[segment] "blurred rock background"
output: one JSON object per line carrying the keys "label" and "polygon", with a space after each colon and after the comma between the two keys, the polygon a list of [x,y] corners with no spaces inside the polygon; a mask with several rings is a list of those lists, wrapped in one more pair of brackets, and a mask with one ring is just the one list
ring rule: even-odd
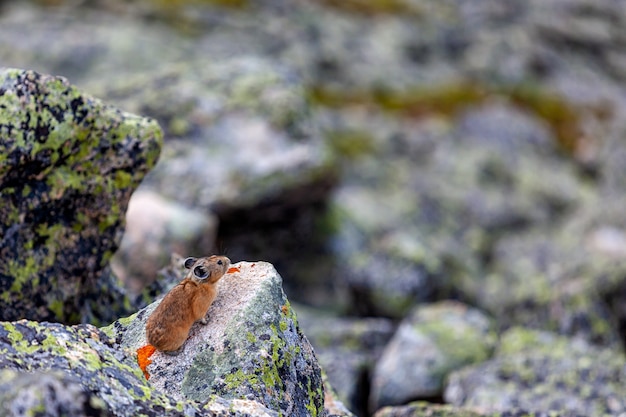
{"label": "blurred rock background", "polygon": [[[131,292],[140,292],[168,262],[172,252],[197,255],[221,251],[234,260],[267,260],[282,274],[289,299],[300,303],[299,319],[340,397],[357,415],[369,415],[383,406],[398,406],[416,400],[497,410],[562,411],[568,415],[616,415],[626,410],[623,348],[626,337],[626,137],[626,2],[607,0],[513,0],[503,1],[391,0],[262,0],[149,0],[121,1],[85,0],[11,1],[0,1],[0,66],[25,68],[67,77],[72,83],[122,109],[156,118],[166,133],[161,158],[130,202],[126,235],[112,267]],[[562,389],[567,382],[533,371],[548,364],[560,375],[571,373],[579,388]],[[494,386],[514,385],[514,394],[491,398]],[[482,368],[459,370],[473,362]],[[592,358],[610,357],[597,366]],[[542,346],[558,346],[559,355]]]}

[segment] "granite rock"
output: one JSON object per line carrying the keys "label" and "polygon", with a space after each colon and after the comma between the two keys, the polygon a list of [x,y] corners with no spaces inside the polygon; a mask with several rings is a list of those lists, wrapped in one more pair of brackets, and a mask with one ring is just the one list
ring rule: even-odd
{"label": "granite rock", "polygon": [[270,264],[242,262],[234,265],[235,270],[220,281],[220,294],[209,312],[209,323],[205,326],[195,325],[179,356],[170,356],[157,352],[146,355],[145,348],[145,320],[158,303],[154,303],[132,316],[119,320],[104,328],[97,328],[92,325],[69,325],[24,320],[0,323],[0,409],[3,415],[35,412],[42,409],[73,417],[89,415],[138,416],[160,415],[187,416],[276,417],[280,415],[323,416],[328,415],[353,416],[332,394],[332,388],[324,381],[311,346],[299,329],[295,315],[281,288],[280,277]]}
{"label": "granite rock", "polygon": [[[295,315],[282,290],[281,278],[271,264],[260,262],[241,262],[231,266],[237,271],[228,274],[218,282],[219,295],[208,311],[208,325],[195,324],[188,339],[177,356],[171,356],[157,351],[150,357],[151,363],[146,368],[151,386],[177,400],[207,401],[213,394],[228,399],[244,399],[253,400],[280,414],[298,416],[322,415],[324,411],[324,388],[320,369],[310,344],[301,332]],[[133,351],[145,347],[145,322],[158,303],[157,301],[134,315],[115,322],[106,329],[121,347]]]}

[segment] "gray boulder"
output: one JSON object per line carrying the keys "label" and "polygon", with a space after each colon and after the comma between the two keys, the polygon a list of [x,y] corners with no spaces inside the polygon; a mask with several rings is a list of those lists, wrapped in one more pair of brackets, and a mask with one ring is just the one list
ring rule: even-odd
{"label": "gray boulder", "polygon": [[3,198],[0,207],[0,280],[0,296],[3,300],[0,319],[13,320],[24,318],[72,323],[83,322],[110,322],[121,314],[130,313],[130,304],[107,265],[122,238],[125,212],[131,194],[156,162],[160,151],[162,132],[154,120],[124,112],[83,93],[64,79],[16,69],[2,69],[0,73],[0,188]]}
{"label": "gray boulder", "polygon": [[[145,369],[152,387],[176,400],[206,401],[214,395],[229,399],[247,399],[256,401],[269,409],[286,415],[299,416],[320,415],[324,414],[324,388],[320,369],[310,344],[300,330],[294,313],[282,290],[282,280],[271,264],[260,262],[241,262],[233,266],[237,272],[228,274],[218,282],[219,294],[208,313],[209,321],[207,325],[195,324],[179,355],[174,357],[157,351],[150,358],[151,363]],[[134,352],[146,345],[145,334],[145,321],[157,305],[158,301],[130,317],[117,321],[105,329],[122,348]]]}
{"label": "gray boulder", "polygon": [[489,358],[495,345],[496,335],[493,328],[492,320],[480,311],[455,302],[443,302],[435,304],[417,307],[401,324],[377,362],[373,372],[370,402],[372,411],[386,405],[400,405],[416,399],[429,399],[441,396],[446,378],[452,372],[467,365],[483,362]]}
{"label": "gray boulder", "polygon": [[55,323],[39,323],[32,321],[0,322],[0,415],[18,415],[43,410],[48,413],[57,412],[71,417],[91,415],[138,416],[143,415],[265,417],[283,415],[304,416],[352,416],[332,395],[332,389],[325,383],[311,347],[299,329],[295,314],[281,289],[281,278],[270,264],[242,262],[234,265],[234,270],[220,281],[220,294],[209,312],[210,321],[206,326],[195,325],[179,356],[169,356],[159,352],[145,353],[145,320],[158,303],[154,303],[132,316],[117,321],[102,330],[91,325],[68,326]]}
{"label": "gray boulder", "polygon": [[497,353],[494,358],[481,364],[470,366],[451,375],[445,390],[445,401],[457,406],[476,407],[495,412],[518,408],[536,412],[559,412],[589,416],[619,415],[626,410],[626,391],[623,383],[626,378],[626,361],[621,351],[595,347],[581,339],[569,338],[546,332],[535,331],[522,328],[514,328],[503,334]]}

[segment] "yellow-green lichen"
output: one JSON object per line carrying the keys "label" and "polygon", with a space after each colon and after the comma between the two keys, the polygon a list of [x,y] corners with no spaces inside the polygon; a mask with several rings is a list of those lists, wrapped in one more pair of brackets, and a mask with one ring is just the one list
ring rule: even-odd
{"label": "yellow-green lichen", "polygon": [[[380,90],[373,91],[363,90],[339,91],[320,86],[314,86],[308,91],[313,103],[324,107],[339,108],[357,105],[370,107],[406,117],[419,117],[430,114],[454,115],[461,110],[481,104],[495,97],[503,97],[546,122],[552,129],[560,147],[569,153],[574,153],[578,148],[581,135],[581,119],[584,109],[578,108],[557,94],[543,90],[539,87],[530,83],[523,83],[511,85],[501,84],[490,84],[478,82],[460,82],[434,87],[406,89],[402,91]],[[593,108],[594,113],[601,114],[602,110]]]}

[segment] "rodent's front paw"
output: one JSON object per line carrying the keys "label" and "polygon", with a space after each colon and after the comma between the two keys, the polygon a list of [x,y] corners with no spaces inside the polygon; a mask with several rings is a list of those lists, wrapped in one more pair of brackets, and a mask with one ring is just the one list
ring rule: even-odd
{"label": "rodent's front paw", "polygon": [[206,325],[208,323],[208,319],[206,316],[204,317],[201,319],[200,318],[200,322],[202,325]]}

